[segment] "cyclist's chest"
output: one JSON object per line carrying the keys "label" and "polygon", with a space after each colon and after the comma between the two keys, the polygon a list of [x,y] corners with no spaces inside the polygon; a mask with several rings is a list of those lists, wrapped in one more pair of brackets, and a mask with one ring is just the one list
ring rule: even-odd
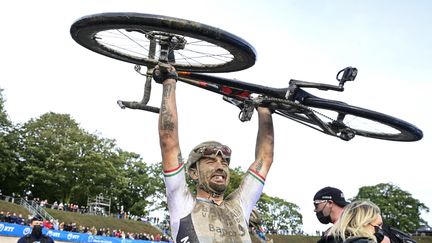
{"label": "cyclist's chest", "polygon": [[250,242],[250,238],[241,207],[234,202],[225,202],[220,206],[210,203],[197,201],[191,213],[191,217],[195,231],[200,242]]}

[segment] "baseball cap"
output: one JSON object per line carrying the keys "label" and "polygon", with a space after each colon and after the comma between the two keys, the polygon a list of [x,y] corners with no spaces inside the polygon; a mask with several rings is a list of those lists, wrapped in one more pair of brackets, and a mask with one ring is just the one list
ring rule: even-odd
{"label": "baseball cap", "polygon": [[42,217],[40,215],[36,215],[32,217],[30,221],[30,222],[37,221],[43,221]]}
{"label": "baseball cap", "polygon": [[349,202],[345,200],[345,199],[344,195],[342,191],[336,188],[332,187],[324,187],[316,193],[313,199],[314,201],[317,200],[331,200],[341,207],[343,207],[349,204]]}

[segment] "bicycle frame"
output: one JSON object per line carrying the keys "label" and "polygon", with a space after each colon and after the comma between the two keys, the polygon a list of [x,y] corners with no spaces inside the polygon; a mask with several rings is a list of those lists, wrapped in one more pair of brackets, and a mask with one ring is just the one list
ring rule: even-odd
{"label": "bicycle frame", "polygon": [[[357,69],[350,67],[341,70],[336,74],[339,85],[332,85],[291,79],[286,88],[274,88],[240,81],[201,74],[240,71],[252,66],[256,60],[256,52],[252,45],[239,37],[217,28],[199,23],[189,21],[170,17],[135,13],[104,13],[82,17],[73,24],[70,31],[73,39],[83,46],[97,53],[119,60],[135,64],[135,70],[146,77],[145,89],[143,99],[139,102],[117,101],[121,108],[139,109],[159,113],[159,108],[147,105],[150,97],[153,70],[157,64],[162,72],[167,64],[172,64],[178,72],[178,81],[223,95],[224,100],[239,107],[241,111],[239,117],[242,122],[250,120],[255,108],[259,106],[269,107],[277,114],[313,128],[326,134],[338,137],[344,140],[350,140],[356,135],[379,139],[398,141],[416,141],[421,139],[423,135],[421,130],[406,121],[375,111],[350,105],[340,101],[320,98],[304,90],[309,88],[342,92],[346,81],[353,81],[357,74]],[[140,72],[141,66],[147,66],[146,74]]]}
{"label": "bicycle frame", "polygon": [[[344,90],[344,84],[347,80],[347,76],[339,80],[339,86],[320,83],[291,79],[287,88],[274,88],[232,79],[223,78],[199,73],[180,71],[178,74],[178,81],[204,89],[224,96],[224,100],[237,106],[241,109],[239,119],[243,122],[251,119],[255,106],[261,104],[254,104],[250,101],[252,94],[264,95],[275,99],[279,99],[278,102],[285,101],[285,111],[289,105],[292,114],[300,113],[306,116],[294,115],[287,116],[287,113],[277,111],[276,113],[301,123],[329,135],[336,136],[340,133],[340,127],[336,132],[334,124],[330,124],[321,120],[314,112],[309,112],[302,104],[308,106],[308,98],[322,99],[307,92],[300,88],[313,88],[321,90],[332,90],[340,92]],[[133,102],[117,101],[121,108],[125,108],[140,109],[158,113],[160,109],[146,105],[149,100],[151,85],[146,85],[143,100],[140,102]],[[342,70],[345,73],[355,70],[356,75],[357,69],[349,67]],[[352,138],[353,134],[347,132],[347,140]],[[149,77],[151,72],[149,67],[147,73],[142,75]],[[141,69],[137,65],[135,69],[138,73]],[[350,76],[350,80],[354,80],[355,76]],[[166,65],[162,62],[161,65]]]}
{"label": "bicycle frame", "polygon": [[[253,93],[267,96],[286,101],[289,105],[292,113],[300,112],[308,117],[297,116],[296,119],[281,112],[275,112],[278,114],[301,123],[314,129],[333,136],[337,136],[337,132],[332,125],[323,121],[313,112],[308,112],[308,109],[303,108],[302,104],[308,106],[308,98],[322,99],[305,91],[300,87],[313,88],[321,90],[333,90],[343,92],[345,80],[340,82],[338,86],[320,83],[291,79],[287,88],[272,88],[265,86],[245,82],[237,80],[228,79],[204,74],[200,74],[188,72],[178,72],[179,76],[178,80],[194,86],[224,95],[224,100],[239,106],[235,101],[227,98],[228,97],[243,102],[239,118],[242,122],[250,120],[254,110],[254,106],[251,102],[247,103]],[[317,125],[320,129],[310,125],[310,121]]]}

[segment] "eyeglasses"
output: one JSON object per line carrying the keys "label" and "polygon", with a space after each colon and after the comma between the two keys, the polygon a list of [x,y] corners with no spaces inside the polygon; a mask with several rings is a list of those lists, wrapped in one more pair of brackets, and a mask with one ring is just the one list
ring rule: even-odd
{"label": "eyeglasses", "polygon": [[199,153],[204,157],[216,158],[216,157],[219,153],[225,161],[229,164],[230,162],[231,153],[231,149],[228,146],[222,145],[218,146],[214,146],[202,147],[198,148],[195,152]]}
{"label": "eyeglasses", "polygon": [[379,225],[374,225],[371,223],[368,224],[375,228],[379,228],[382,229],[383,225],[383,223],[377,224]]}
{"label": "eyeglasses", "polygon": [[327,203],[329,201],[327,200],[315,200],[313,203],[315,208],[317,208],[319,204],[323,203]]}

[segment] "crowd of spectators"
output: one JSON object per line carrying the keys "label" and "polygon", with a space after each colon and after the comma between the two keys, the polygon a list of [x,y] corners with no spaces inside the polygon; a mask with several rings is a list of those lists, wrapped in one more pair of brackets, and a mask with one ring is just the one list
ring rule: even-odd
{"label": "crowd of spectators", "polygon": [[[63,222],[57,225],[55,224],[55,220],[47,221],[49,220],[44,220],[43,223],[44,228],[49,229],[79,233],[84,233],[93,235],[113,237],[140,240],[163,241],[168,242],[172,241],[167,236],[159,234],[153,235],[145,233],[140,233],[126,232],[120,229],[101,228],[97,229],[95,226],[90,227],[81,225],[77,225],[76,223],[65,223]],[[13,213],[9,212],[0,211],[0,222],[4,222],[9,223],[23,225],[29,225],[30,221],[33,216],[29,215],[25,218],[20,214]]]}
{"label": "crowd of spectators", "polygon": [[[62,222],[60,223],[56,220],[50,219],[52,220],[44,220],[43,223],[44,228],[49,229],[72,232],[89,234],[101,236],[113,237],[129,239],[158,241],[173,242],[168,236],[159,234],[153,235],[145,233],[140,233],[126,232],[120,229],[101,228],[97,229],[95,226],[90,227],[76,224],[77,223],[66,223]],[[43,208],[48,208],[65,211],[80,213],[84,214],[88,212],[88,207],[82,206],[81,207],[77,204],[68,204],[58,203],[56,200],[53,204],[49,204],[47,200],[41,200],[35,197],[32,201],[25,198],[29,203],[38,205]],[[17,214],[14,212],[8,212],[0,211],[0,222],[4,222],[9,223],[23,225],[29,225],[33,216],[29,214],[26,218],[21,214]],[[156,225],[160,222],[158,218],[139,217],[131,217],[130,214],[122,212],[116,215],[113,215],[113,217],[124,219],[133,219],[147,223],[151,223]]]}

